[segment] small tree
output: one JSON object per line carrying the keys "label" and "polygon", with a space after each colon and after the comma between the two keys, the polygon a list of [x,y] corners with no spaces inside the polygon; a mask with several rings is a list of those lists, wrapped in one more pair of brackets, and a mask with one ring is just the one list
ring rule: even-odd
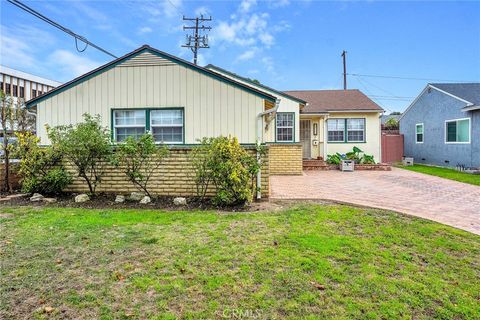
{"label": "small tree", "polygon": [[52,143],[53,147],[58,149],[68,161],[73,164],[77,172],[78,176],[85,180],[88,186],[90,194],[95,195],[96,189],[104,174],[106,165],[110,158],[111,154],[110,135],[108,129],[101,126],[100,115],[92,116],[88,114],[84,114],[84,122],[75,125],[63,126],[59,126],[52,128],[47,127],[48,136]]}
{"label": "small tree", "polygon": [[398,130],[399,128],[399,122],[397,118],[391,117],[393,118],[389,118],[385,123],[385,129],[390,130]]}
{"label": "small tree", "polygon": [[50,194],[58,194],[71,183],[71,176],[62,165],[62,156],[59,151],[50,146],[44,147],[38,146],[39,138],[29,131],[22,133],[16,131],[17,142],[14,149],[13,155],[20,160],[18,173],[22,178],[22,191],[30,193],[38,192]]}
{"label": "small tree", "polygon": [[124,166],[124,171],[129,181],[133,183],[139,190],[144,191],[149,197],[151,195],[148,189],[149,182],[155,170],[159,168],[163,159],[168,155],[168,149],[165,145],[157,146],[152,135],[147,133],[136,139],[129,137],[122,143],[118,147],[114,160],[115,166]]}

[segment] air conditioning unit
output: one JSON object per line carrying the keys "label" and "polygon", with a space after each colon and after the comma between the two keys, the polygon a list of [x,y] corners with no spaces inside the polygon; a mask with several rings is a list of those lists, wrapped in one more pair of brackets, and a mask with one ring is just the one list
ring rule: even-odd
{"label": "air conditioning unit", "polygon": [[342,160],[340,166],[341,171],[351,172],[354,171],[354,161],[352,160]]}

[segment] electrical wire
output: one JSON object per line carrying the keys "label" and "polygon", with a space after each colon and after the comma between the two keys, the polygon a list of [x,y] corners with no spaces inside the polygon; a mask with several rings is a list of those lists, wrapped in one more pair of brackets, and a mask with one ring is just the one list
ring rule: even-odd
{"label": "electrical wire", "polygon": [[[17,0],[7,0],[7,1],[25,11],[55,27],[66,33],[70,35],[75,38],[76,47],[79,52],[82,52],[86,50],[88,46],[90,46],[114,58],[118,58],[118,57],[106,50],[100,47],[89,41],[84,37],[77,34],[67,28],[52,20],[33,9],[29,7],[23,3]],[[78,45],[78,41],[85,43],[85,48],[79,51]]]}
{"label": "electrical wire", "polygon": [[430,81],[451,82],[476,82],[479,80],[475,81],[456,80],[448,79],[443,79],[425,78],[409,77],[395,76],[379,75],[365,74],[351,73],[347,73],[347,75],[354,76],[370,77],[381,78],[385,78],[396,79],[405,80],[426,81]]}

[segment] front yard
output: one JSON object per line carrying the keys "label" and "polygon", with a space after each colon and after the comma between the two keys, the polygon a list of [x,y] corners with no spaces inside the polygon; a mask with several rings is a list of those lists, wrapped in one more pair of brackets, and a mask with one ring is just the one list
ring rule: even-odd
{"label": "front yard", "polygon": [[440,167],[416,164],[412,166],[399,166],[400,168],[421,173],[427,174],[444,178],[457,181],[474,185],[480,186],[480,175],[476,175],[457,171],[453,169]]}
{"label": "front yard", "polygon": [[273,212],[239,213],[221,213],[209,211],[170,212],[166,211],[104,210],[47,207],[43,208],[21,207],[0,208],[0,318],[107,319],[242,318],[270,319],[291,318],[414,318],[471,319],[480,317],[480,237],[437,223],[378,210],[335,205],[303,204]]}

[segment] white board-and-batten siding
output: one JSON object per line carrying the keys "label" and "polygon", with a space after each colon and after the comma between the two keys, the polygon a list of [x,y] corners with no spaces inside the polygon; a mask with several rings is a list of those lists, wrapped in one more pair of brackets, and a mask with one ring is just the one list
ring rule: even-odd
{"label": "white board-and-batten siding", "polygon": [[199,138],[223,135],[230,135],[238,137],[240,143],[256,143],[256,117],[264,109],[264,99],[239,87],[211,77],[200,72],[149,53],[143,53],[111,68],[41,101],[37,105],[37,133],[41,140],[40,144],[49,144],[45,125],[53,126],[74,124],[83,121],[83,113],[100,114],[104,126],[111,128],[111,110],[126,108],[163,108],[180,107],[184,108],[185,144],[195,144]]}

